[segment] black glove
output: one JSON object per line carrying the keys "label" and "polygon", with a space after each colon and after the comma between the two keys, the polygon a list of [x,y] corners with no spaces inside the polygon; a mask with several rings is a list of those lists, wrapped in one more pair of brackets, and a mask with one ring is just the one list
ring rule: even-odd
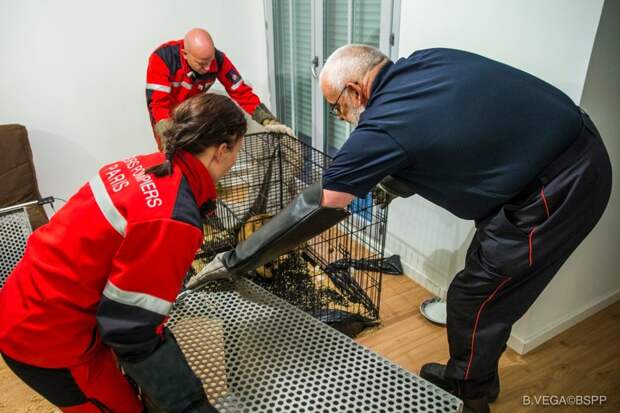
{"label": "black glove", "polygon": [[399,197],[406,198],[415,194],[415,191],[409,183],[397,177],[389,175],[381,181],[377,186],[382,190],[382,197],[380,200],[380,204],[382,208],[387,207],[392,200]]}
{"label": "black glove", "polygon": [[138,361],[119,360],[126,374],[139,386],[143,394],[148,412],[185,413],[218,413],[209,403],[201,382],[192,371],[171,332],[166,327],[163,341],[157,349],[146,358]]}
{"label": "black glove", "polygon": [[197,289],[209,280],[214,279],[225,278],[226,274],[243,274],[269,262],[335,225],[350,215],[345,209],[321,207],[322,191],[321,183],[316,183],[305,190],[284,209],[251,235],[247,240],[243,241],[233,250],[220,254],[188,283],[188,289]]}
{"label": "black glove", "polygon": [[[205,398],[205,400],[196,404],[191,405],[189,409],[184,411],[184,413],[219,413],[217,409],[215,409]],[[159,407],[151,400],[147,396],[143,394],[142,397],[145,408],[144,413],[166,413],[170,410],[163,410]]]}

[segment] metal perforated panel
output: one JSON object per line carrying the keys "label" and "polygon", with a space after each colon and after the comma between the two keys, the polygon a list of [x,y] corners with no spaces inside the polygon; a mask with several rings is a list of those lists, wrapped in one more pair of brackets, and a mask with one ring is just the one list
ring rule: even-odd
{"label": "metal perforated panel", "polygon": [[263,290],[247,280],[243,279],[234,283],[218,282],[190,295],[173,310],[169,324],[190,364],[202,381],[211,400],[221,412],[284,412],[288,413],[323,412],[412,412],[445,413],[462,411],[460,400],[381,357],[328,326]]}
{"label": "metal perforated panel", "polygon": [[22,257],[26,246],[26,240],[32,231],[26,210],[20,209],[18,210],[0,214],[0,287],[3,286],[8,276]]}

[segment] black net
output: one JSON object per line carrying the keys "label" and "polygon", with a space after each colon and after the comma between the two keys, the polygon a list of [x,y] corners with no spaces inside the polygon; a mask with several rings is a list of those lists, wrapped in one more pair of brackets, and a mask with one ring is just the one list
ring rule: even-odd
{"label": "black net", "polygon": [[[378,321],[382,273],[380,266],[370,264],[383,261],[387,215],[387,209],[379,208],[380,193],[372,192],[365,197],[356,199],[349,207],[351,215],[344,221],[248,275],[255,283],[299,308],[351,335],[364,326]],[[319,180],[331,161],[330,157],[298,140],[287,135],[260,133],[246,136],[236,165],[218,184],[218,197],[213,211],[205,221],[205,239],[191,272],[199,271],[217,253],[228,250],[247,238],[293,200],[304,189]]]}

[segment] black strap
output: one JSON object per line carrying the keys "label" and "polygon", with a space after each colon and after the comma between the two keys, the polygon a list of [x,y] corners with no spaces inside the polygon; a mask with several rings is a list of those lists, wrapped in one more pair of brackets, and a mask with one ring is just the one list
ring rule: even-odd
{"label": "black strap", "polygon": [[217,71],[219,72],[222,68],[224,60],[224,54],[220,51],[217,48],[215,51],[215,57],[217,65]]}

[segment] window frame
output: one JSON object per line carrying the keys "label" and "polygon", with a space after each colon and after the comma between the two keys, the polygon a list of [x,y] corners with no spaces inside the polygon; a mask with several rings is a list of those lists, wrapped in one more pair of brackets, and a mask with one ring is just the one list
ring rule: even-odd
{"label": "window frame", "polygon": [[[381,0],[381,7],[380,38],[379,46],[382,51],[392,59],[396,59],[398,55],[401,7],[401,0]],[[275,53],[273,16],[274,12],[274,1],[287,1],[291,2],[295,0],[263,0],[268,58],[268,74],[269,98],[270,107],[277,117],[277,107]],[[324,136],[324,120],[323,99],[317,79],[315,78],[311,85],[312,89],[312,101],[311,105],[312,111],[312,146],[322,151],[326,151],[326,140]],[[323,0],[313,0],[312,4],[311,41],[311,55],[317,58],[318,64],[315,70],[319,73],[326,57],[323,52]],[[349,4],[348,33],[350,41],[352,33],[352,6],[353,0],[348,0]],[[308,70],[312,70],[312,62],[308,62]],[[289,125],[294,129],[296,125]]]}

